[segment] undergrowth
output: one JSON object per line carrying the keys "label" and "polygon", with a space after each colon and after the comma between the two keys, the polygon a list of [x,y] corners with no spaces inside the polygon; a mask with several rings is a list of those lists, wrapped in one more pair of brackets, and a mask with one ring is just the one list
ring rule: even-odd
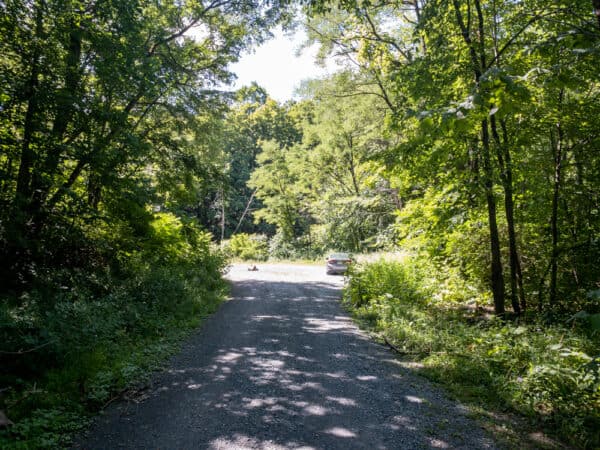
{"label": "undergrowth", "polygon": [[344,302],[358,320],[380,333],[401,352],[419,361],[422,374],[444,385],[461,400],[493,408],[499,411],[513,411],[529,418],[534,424],[542,426],[563,441],[581,448],[598,448],[600,444],[600,335],[585,322],[576,320],[550,324],[533,317],[516,321],[502,320],[490,314],[482,306],[486,299],[473,300],[473,292],[457,277],[450,273],[442,274],[428,263],[415,258],[408,258],[403,261],[387,262],[382,260],[354,268],[344,295]]}
{"label": "undergrowth", "polygon": [[134,245],[121,244],[112,263],[97,271],[57,270],[47,271],[46,279],[16,297],[5,294],[0,303],[0,408],[14,424],[0,431],[0,449],[66,448],[70,445],[73,433],[85,426],[92,414],[140,383],[164,362],[166,357],[176,351],[182,338],[198,325],[201,319],[215,310],[224,296],[225,284],[220,276],[227,260],[211,245],[210,236],[191,225],[182,224],[179,219],[167,214],[157,216],[141,250],[136,250]]}

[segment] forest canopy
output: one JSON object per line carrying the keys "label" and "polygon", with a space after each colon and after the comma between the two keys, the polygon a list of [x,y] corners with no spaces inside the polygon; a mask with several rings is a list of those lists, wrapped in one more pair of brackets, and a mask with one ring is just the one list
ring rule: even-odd
{"label": "forest canopy", "polygon": [[[13,397],[0,401],[0,410],[14,404],[14,417],[36,408],[17,398],[40,378],[55,370],[69,380],[71,392],[98,404],[107,399],[89,386],[114,349],[151,339],[159,340],[191,316],[213,310],[223,289],[221,274],[230,255],[252,259],[319,259],[329,251],[401,252],[438,274],[444,297],[455,306],[481,305],[503,320],[516,317],[548,324],[572,324],[597,337],[600,321],[600,5],[598,0],[535,0],[269,1],[247,0],[156,2],[152,1],[4,0],[0,2],[0,362],[10,373],[0,376]],[[267,40],[276,25],[292,26],[295,18],[307,32],[309,44],[319,44],[319,58],[339,60],[340,69],[325,79],[305,80],[296,99],[280,104],[256,84],[232,92],[230,66],[245,51]]]}
{"label": "forest canopy", "polygon": [[256,141],[262,144],[248,182],[257,206],[254,218],[276,227],[271,253],[287,255],[318,255],[330,249],[364,251],[399,248],[419,252],[442,265],[456,268],[467,281],[492,294],[496,313],[503,314],[508,306],[517,314],[528,309],[577,311],[585,306],[595,309],[598,285],[598,168],[599,129],[594,118],[598,113],[598,72],[600,28],[598,9],[591,2],[417,1],[398,2],[311,2],[306,27],[311,42],[320,44],[320,57],[341,60],[343,69],[328,78],[305,82],[302,101],[282,106],[288,125],[298,130],[294,140],[263,131]]}

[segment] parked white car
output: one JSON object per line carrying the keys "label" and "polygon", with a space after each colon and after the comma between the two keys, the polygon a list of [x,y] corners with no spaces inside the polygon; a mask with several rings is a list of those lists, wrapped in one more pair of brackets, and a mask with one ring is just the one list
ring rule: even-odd
{"label": "parked white car", "polygon": [[350,265],[353,261],[351,255],[348,253],[332,253],[327,257],[326,262],[326,274],[344,274],[348,269]]}

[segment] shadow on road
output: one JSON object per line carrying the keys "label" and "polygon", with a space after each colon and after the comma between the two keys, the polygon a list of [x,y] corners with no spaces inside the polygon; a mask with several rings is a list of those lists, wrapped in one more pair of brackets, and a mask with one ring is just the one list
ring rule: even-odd
{"label": "shadow on road", "polygon": [[339,306],[340,286],[323,282],[293,283],[253,280],[233,282],[232,297],[173,360],[171,369],[160,375],[149,398],[138,404],[121,404],[112,409],[92,430],[83,448],[235,448],[275,449],[280,448],[360,449],[439,448],[489,448],[493,447],[464,415],[462,408],[443,399],[438,392],[403,368],[386,349],[372,342],[359,331]]}

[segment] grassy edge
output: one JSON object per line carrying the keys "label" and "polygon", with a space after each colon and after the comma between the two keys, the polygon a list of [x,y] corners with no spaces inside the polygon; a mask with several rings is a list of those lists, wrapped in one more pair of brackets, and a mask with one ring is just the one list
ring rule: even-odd
{"label": "grassy edge", "polygon": [[[222,303],[228,299],[230,285],[225,281],[219,292],[212,293],[215,297],[212,302],[206,304],[207,308],[183,321],[173,322],[165,335],[139,340],[135,346],[129,345],[124,346],[119,353],[113,355],[111,367],[99,372],[115,382],[105,387],[109,390],[108,399],[98,403],[74,402],[70,396],[60,391],[60,387],[50,382],[45,385],[35,386],[24,398],[37,395],[47,395],[64,399],[64,403],[46,409],[40,408],[29,420],[10,429],[0,430],[0,447],[7,450],[20,450],[36,448],[67,448],[79,437],[83,435],[95,416],[112,403],[131,394],[144,389],[154,374],[166,368],[169,359],[178,353],[187,339],[202,326],[205,320],[217,311]],[[15,440],[11,434],[14,430],[33,437],[26,440]]]}
{"label": "grassy edge", "polygon": [[381,332],[373,321],[361,318],[351,306],[343,303],[343,307],[350,315],[354,323],[374,341],[389,348],[404,368],[442,388],[449,399],[458,401],[469,410],[468,417],[476,421],[501,448],[509,450],[517,448],[525,450],[544,449],[570,449],[567,445],[550,436],[544,431],[532,423],[526,418],[490,402],[474,402],[472,396],[467,395],[463,385],[447,382],[425,370],[423,362],[425,355],[414,354],[408,355],[400,350]]}

